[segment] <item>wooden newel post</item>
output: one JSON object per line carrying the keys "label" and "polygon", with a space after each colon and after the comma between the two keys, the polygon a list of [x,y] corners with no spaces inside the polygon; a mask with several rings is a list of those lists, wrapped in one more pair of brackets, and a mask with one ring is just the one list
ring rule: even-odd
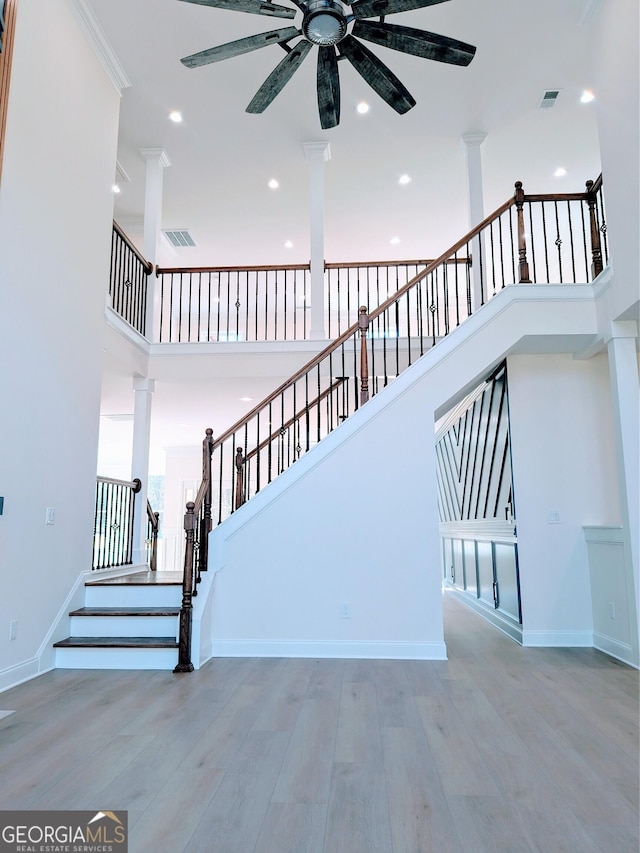
{"label": "wooden newel post", "polygon": [[184,518],[184,527],[186,538],[185,556],[183,582],[182,601],[179,624],[179,659],[174,673],[192,672],[194,667],[191,661],[192,600],[194,565],[194,542],[196,526],[196,517],[194,511],[195,504],[191,501],[186,504],[186,512]]}
{"label": "wooden newel post", "polygon": [[237,448],[235,460],[236,474],[235,508],[236,510],[245,503],[244,493],[244,462],[242,448]]}
{"label": "wooden newel post", "polygon": [[208,535],[212,529],[212,519],[211,514],[212,502],[211,459],[214,447],[213,430],[208,427],[203,444],[203,479],[208,485],[204,498],[201,518],[198,554],[198,560],[196,570],[196,590],[193,595],[197,595],[197,585],[200,581],[202,570],[206,570],[208,563]]}
{"label": "wooden newel post", "polygon": [[369,400],[368,374],[367,334],[369,323],[369,317],[366,306],[361,306],[359,310],[358,324],[360,333],[361,346],[360,349],[360,375],[361,381],[360,402],[361,406]]}
{"label": "wooden newel post", "polygon": [[601,247],[600,230],[598,226],[597,209],[597,199],[596,192],[593,191],[594,183],[591,179],[586,182],[586,199],[589,210],[592,259],[591,272],[593,281],[603,270],[602,251]]}
{"label": "wooden newel post", "polygon": [[523,207],[525,195],[522,186],[522,182],[518,181],[515,184],[515,203],[517,211],[518,252],[519,256],[519,283],[532,283],[529,274],[529,268],[527,260],[527,255],[524,218]]}

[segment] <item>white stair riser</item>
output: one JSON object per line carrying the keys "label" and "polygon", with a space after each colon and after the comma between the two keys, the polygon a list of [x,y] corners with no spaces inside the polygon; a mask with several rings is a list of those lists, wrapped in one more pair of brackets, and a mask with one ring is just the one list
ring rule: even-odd
{"label": "white stair riser", "polygon": [[56,648],[56,667],[60,668],[81,669],[113,669],[136,670],[173,670],[178,663],[178,649],[90,648]]}
{"label": "white stair riser", "polygon": [[122,585],[114,585],[110,586],[86,586],[85,591],[85,607],[152,607],[165,606],[180,607],[182,596],[181,588],[176,586],[160,585],[127,586]]}
{"label": "white stair riser", "polygon": [[173,636],[178,637],[179,624],[177,616],[90,616],[72,616],[70,622],[70,636],[75,637],[81,636],[92,637],[166,637]]}

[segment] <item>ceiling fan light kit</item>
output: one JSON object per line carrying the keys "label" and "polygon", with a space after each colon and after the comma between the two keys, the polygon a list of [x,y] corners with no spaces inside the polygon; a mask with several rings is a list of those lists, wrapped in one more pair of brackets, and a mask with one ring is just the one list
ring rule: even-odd
{"label": "ceiling fan light kit", "polygon": [[[444,2],[449,0],[358,0],[351,4],[351,13],[345,13],[345,5],[337,0],[292,0],[303,15],[301,28],[287,27],[240,39],[187,56],[181,60],[186,67],[194,68],[250,52],[272,44],[279,44],[287,54],[266,79],[245,110],[250,113],[262,113],[286,85],[314,45],[318,47],[317,74],[317,96],[321,128],[326,129],[338,126],[340,118],[340,96],[338,61],[346,58],[374,91],[400,115],[416,105],[415,99],[388,67],[371,51],[362,44],[361,40],[420,57],[458,66],[467,66],[475,56],[476,47],[452,38],[409,27],[387,24],[384,19],[386,15],[418,9]],[[263,0],[179,0],[185,2],[249,13],[290,19],[296,16],[296,10]],[[300,36],[304,37],[292,45],[288,43]],[[380,18],[376,23],[367,18]],[[347,30],[353,22],[351,34]]]}

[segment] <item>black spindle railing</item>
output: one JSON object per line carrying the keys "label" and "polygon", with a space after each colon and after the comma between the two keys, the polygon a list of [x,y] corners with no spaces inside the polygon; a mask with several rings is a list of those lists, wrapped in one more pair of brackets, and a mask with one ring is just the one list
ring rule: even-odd
{"label": "black spindle railing", "polygon": [[148,278],[153,269],[153,265],[145,260],[118,225],[113,222],[110,281],[109,293],[112,307],[121,317],[143,336],[146,334],[146,325]]}
{"label": "black spindle railing", "polygon": [[192,269],[158,269],[160,300],[160,308],[157,320],[157,341],[162,342],[227,342],[252,341],[305,340],[309,327],[310,291],[310,268],[308,264],[277,267],[216,267]]}
{"label": "black spindle railing", "polygon": [[140,491],[141,483],[139,479],[128,481],[97,477],[94,521],[93,558],[92,568],[96,570],[132,565],[134,527],[135,495]]}

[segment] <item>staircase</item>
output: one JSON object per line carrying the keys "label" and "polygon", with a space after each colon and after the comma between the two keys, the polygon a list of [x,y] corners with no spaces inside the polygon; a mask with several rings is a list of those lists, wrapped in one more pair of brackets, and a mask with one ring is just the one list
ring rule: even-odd
{"label": "staircase", "polygon": [[141,571],[127,575],[90,581],[85,584],[85,606],[70,612],[70,636],[56,643],[56,667],[61,668],[100,669],[143,669],[174,670],[178,660],[178,625],[182,586],[181,573]]}

